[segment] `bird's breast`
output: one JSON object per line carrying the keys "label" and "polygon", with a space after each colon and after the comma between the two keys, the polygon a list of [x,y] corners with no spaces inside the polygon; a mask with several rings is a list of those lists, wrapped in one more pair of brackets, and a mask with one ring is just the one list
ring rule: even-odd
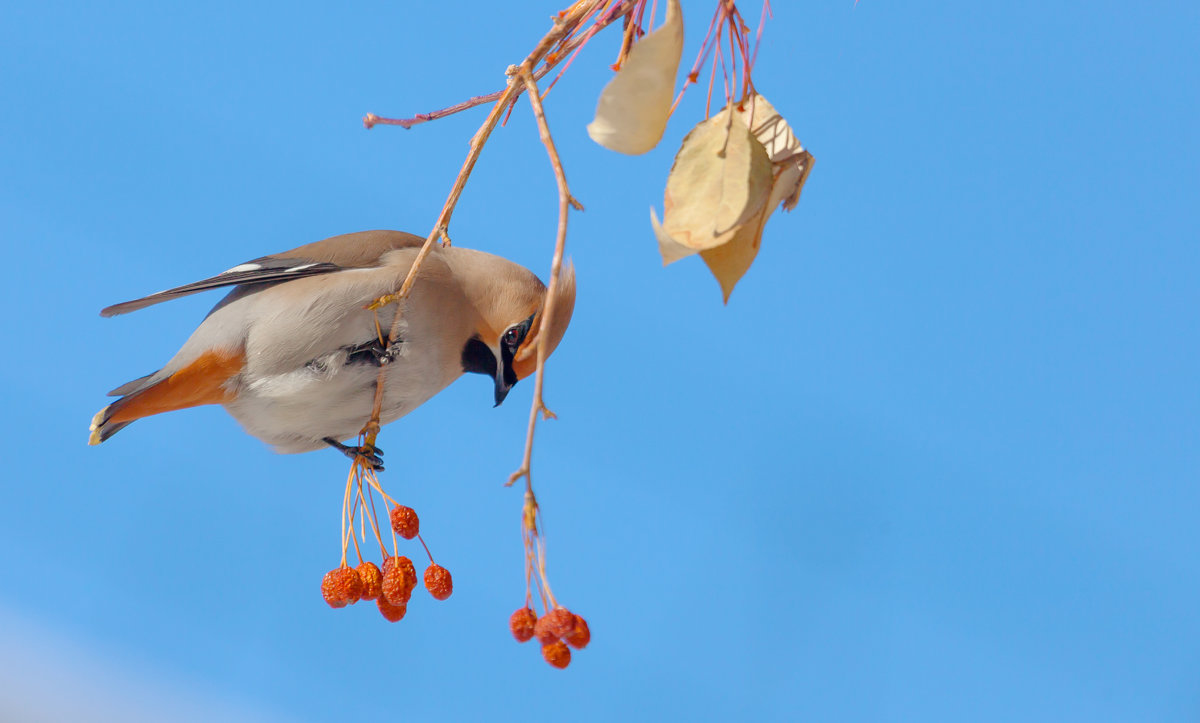
{"label": "bird's breast", "polygon": [[[324,437],[344,440],[356,436],[369,419],[372,411],[380,367],[367,356],[353,353],[347,349],[340,349],[311,359],[302,366],[283,372],[242,377],[236,399],[225,406],[249,433],[287,453],[308,451],[322,447]],[[442,390],[462,373],[459,360],[450,358],[437,347],[402,341],[399,350],[386,365],[384,398],[380,420],[384,425],[407,414]]]}

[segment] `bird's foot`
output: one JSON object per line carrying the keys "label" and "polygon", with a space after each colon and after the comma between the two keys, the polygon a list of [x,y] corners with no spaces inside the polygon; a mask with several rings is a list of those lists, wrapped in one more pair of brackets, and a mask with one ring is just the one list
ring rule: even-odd
{"label": "bird's foot", "polygon": [[401,354],[403,347],[403,341],[398,341],[393,343],[389,343],[384,347],[379,348],[378,351],[372,350],[375,353],[377,366],[383,366],[396,360]]}
{"label": "bird's foot", "polygon": [[360,446],[352,446],[343,444],[331,438],[325,438],[321,441],[340,451],[353,461],[361,461],[376,472],[384,471],[382,456],[384,451],[373,444],[364,444]]}
{"label": "bird's foot", "polygon": [[376,339],[369,342],[348,348],[347,364],[360,363],[371,363],[378,367],[384,366],[396,360],[401,355],[403,347],[403,341],[385,344]]}

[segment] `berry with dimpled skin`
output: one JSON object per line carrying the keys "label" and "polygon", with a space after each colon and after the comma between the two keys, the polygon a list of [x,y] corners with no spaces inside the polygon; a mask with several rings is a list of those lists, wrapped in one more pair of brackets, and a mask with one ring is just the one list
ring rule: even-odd
{"label": "berry with dimpled skin", "polygon": [[322,594],[326,601],[331,607],[338,608],[343,607],[348,604],[353,604],[359,600],[362,589],[362,581],[356,570],[348,567],[340,567],[326,573],[322,581]]}
{"label": "berry with dimpled skin", "polygon": [[436,564],[432,564],[424,571],[424,580],[425,586],[434,598],[440,600],[444,600],[451,596],[453,588],[451,574],[447,569]]}
{"label": "berry with dimpled skin", "polygon": [[575,615],[568,610],[560,607],[553,610],[547,615],[549,625],[556,638],[563,639],[572,633],[575,626]]}
{"label": "berry with dimpled skin", "polygon": [[395,532],[405,539],[411,539],[419,533],[419,519],[416,513],[412,508],[406,506],[398,505],[390,511],[390,520],[392,528]]}
{"label": "berry with dimpled skin", "polygon": [[376,601],[379,610],[385,619],[392,623],[397,622],[405,616],[406,612],[406,605],[393,605],[381,594]]}
{"label": "berry with dimpled skin", "polygon": [[556,608],[540,618],[535,625],[534,634],[543,645],[547,645],[564,637],[572,632],[575,626],[573,614],[564,608]]}
{"label": "berry with dimpled skin", "polygon": [[544,659],[552,666],[560,669],[564,669],[569,665],[571,658],[571,652],[567,645],[560,641],[556,641],[542,646],[542,652]]}
{"label": "berry with dimpled skin", "polygon": [[566,643],[572,647],[579,649],[585,648],[590,641],[590,630],[586,621],[580,616],[574,615],[574,628],[564,639]]}
{"label": "berry with dimpled skin", "polygon": [[382,573],[374,563],[369,561],[364,561],[359,564],[356,569],[363,584],[360,599],[365,600],[376,600],[382,593],[382,585],[383,577]]}
{"label": "berry with dimpled skin", "polygon": [[537,620],[536,612],[527,606],[514,612],[510,618],[510,629],[514,637],[517,641],[522,643],[528,641],[534,636],[534,630]]}
{"label": "berry with dimpled skin", "polygon": [[383,596],[391,605],[406,605],[410,598],[417,583],[415,567],[410,559],[404,556],[390,557],[384,561],[384,571],[382,583],[382,590]]}

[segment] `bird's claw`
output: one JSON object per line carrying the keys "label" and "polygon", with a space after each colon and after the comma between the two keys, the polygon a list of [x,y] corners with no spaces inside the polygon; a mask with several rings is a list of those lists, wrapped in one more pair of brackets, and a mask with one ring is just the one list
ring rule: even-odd
{"label": "bird's claw", "polygon": [[372,444],[365,444],[358,446],[345,445],[331,438],[324,438],[323,441],[330,446],[340,451],[353,461],[360,462],[378,473],[384,471],[383,461],[382,457],[383,453],[382,449]]}

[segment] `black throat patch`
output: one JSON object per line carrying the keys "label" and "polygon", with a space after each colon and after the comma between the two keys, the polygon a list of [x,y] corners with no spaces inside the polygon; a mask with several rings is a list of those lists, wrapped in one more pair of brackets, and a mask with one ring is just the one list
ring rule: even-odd
{"label": "black throat patch", "polygon": [[494,378],[497,370],[497,361],[491,350],[479,337],[475,336],[468,340],[462,351],[461,361],[464,372],[484,374]]}

